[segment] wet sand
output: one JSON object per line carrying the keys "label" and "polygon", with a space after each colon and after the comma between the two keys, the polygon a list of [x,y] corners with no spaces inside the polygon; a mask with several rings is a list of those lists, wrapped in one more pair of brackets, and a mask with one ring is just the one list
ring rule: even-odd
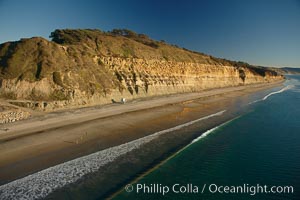
{"label": "wet sand", "polygon": [[[176,126],[211,114],[227,108],[238,109],[236,105],[247,104],[250,100],[247,95],[270,88],[279,86],[280,82],[276,84],[260,85],[218,89],[197,93],[173,95],[129,102],[125,104],[113,104],[100,107],[72,110],[64,112],[52,113],[42,116],[8,125],[2,126],[0,132],[0,183],[1,185],[41,170],[78,157],[86,155],[135,140],[162,130]],[[175,148],[180,144],[173,139],[169,144],[159,150],[159,155],[163,155],[165,151],[170,151],[170,148]],[[190,135],[182,140],[183,144],[193,137]],[[151,155],[148,162],[143,163],[145,166],[151,162]],[[149,148],[149,152],[154,150],[148,144]],[[107,170],[108,175],[114,170]],[[154,145],[159,148],[158,143]],[[180,138],[185,137],[180,134]],[[127,160],[126,155],[123,159]]]}

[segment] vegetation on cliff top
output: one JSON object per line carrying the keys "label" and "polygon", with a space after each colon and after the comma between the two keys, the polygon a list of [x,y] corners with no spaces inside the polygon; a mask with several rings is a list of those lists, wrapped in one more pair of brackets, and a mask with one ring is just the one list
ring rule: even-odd
{"label": "vegetation on cliff top", "polygon": [[69,89],[74,89],[75,84],[82,91],[86,91],[88,96],[97,93],[105,95],[114,89],[122,90],[124,87],[119,79],[121,75],[105,66],[98,57],[105,56],[123,58],[139,58],[147,60],[153,59],[178,62],[187,62],[214,65],[227,65],[234,66],[238,68],[245,67],[257,74],[264,76],[266,72],[277,74],[265,68],[252,66],[246,63],[231,61],[225,59],[221,59],[168,44],[164,41],[156,41],[143,34],[138,34],[130,30],[124,29],[115,29],[109,32],[104,32],[99,30],[85,29],[66,29],[62,30],[56,30],[50,34],[51,41],[38,37],[27,39],[21,39],[20,41],[4,43],[0,45],[0,81],[7,79],[16,79],[16,81],[26,80],[32,83],[39,81],[45,78],[51,79],[57,87],[51,94],[45,95],[32,90],[32,94],[28,95],[31,99],[46,100],[62,100],[70,98]]}
{"label": "vegetation on cliff top", "polygon": [[[148,36],[144,34],[139,34],[131,30],[125,29],[114,29],[108,32],[104,32],[97,29],[78,29],[76,30],[66,29],[64,30],[56,30],[50,34],[50,38],[55,42],[59,44],[78,44],[84,42],[91,41],[95,41],[96,45],[99,42],[105,45],[103,38],[105,36],[123,37],[132,40],[155,49],[159,49],[161,50],[156,52],[160,54],[156,56],[166,60],[184,62],[194,62],[212,64],[232,65],[238,68],[241,67],[246,67],[251,69],[264,76],[264,72],[269,69],[265,67],[253,66],[245,62],[239,61],[233,61],[225,59],[215,57],[207,55],[203,53],[192,51],[185,48],[181,48],[176,45],[172,45],[168,44],[163,40],[159,41],[155,41]],[[126,42],[121,45],[121,49],[123,49],[123,54],[119,54],[115,52],[113,48],[108,49],[112,52],[107,52],[108,54],[110,53],[116,56],[147,58],[147,52],[143,52],[146,54],[135,54],[136,47],[132,44]],[[104,38],[108,39],[109,37]]]}

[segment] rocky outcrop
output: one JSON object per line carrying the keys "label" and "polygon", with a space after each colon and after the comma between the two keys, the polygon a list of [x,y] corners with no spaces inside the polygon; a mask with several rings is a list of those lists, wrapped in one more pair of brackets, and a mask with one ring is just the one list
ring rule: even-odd
{"label": "rocky outcrop", "polygon": [[1,112],[0,113],[0,124],[10,123],[25,119],[28,119],[26,118],[30,117],[30,113],[29,112],[18,109],[14,110],[12,110]]}
{"label": "rocky outcrop", "polygon": [[40,110],[49,111],[62,108],[111,103],[113,99],[117,101],[123,97],[130,99],[168,94],[190,92],[196,92],[207,89],[250,84],[274,82],[284,78],[275,72],[266,68],[261,68],[242,63],[220,59],[200,53],[194,52],[161,42],[154,41],[143,35],[132,32],[116,32],[106,33],[95,30],[57,30],[52,33],[53,43],[41,38],[22,39],[21,41],[1,44],[0,49],[0,67],[1,71],[0,80],[0,93],[3,98],[8,99],[14,104]]}

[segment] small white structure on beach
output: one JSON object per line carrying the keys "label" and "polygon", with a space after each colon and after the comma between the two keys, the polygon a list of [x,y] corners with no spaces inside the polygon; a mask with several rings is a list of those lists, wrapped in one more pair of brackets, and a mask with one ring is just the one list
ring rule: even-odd
{"label": "small white structure on beach", "polygon": [[126,100],[125,98],[121,98],[121,103],[124,104],[125,104]]}

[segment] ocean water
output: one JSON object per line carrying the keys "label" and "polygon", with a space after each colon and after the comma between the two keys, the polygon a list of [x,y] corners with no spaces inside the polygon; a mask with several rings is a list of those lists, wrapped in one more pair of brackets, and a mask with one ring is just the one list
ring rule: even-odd
{"label": "ocean water", "polygon": [[283,88],[272,92],[262,98],[255,100],[249,104],[248,112],[208,131],[148,173],[140,177],[126,186],[127,192],[125,189],[112,198],[115,199],[236,199],[300,199],[300,76],[290,75]]}
{"label": "ocean water", "polygon": [[[0,199],[87,199],[102,199],[106,197],[117,199],[300,199],[300,104],[300,76],[288,76],[288,80],[282,86],[247,95],[242,95],[238,98],[228,98],[228,103],[216,102],[217,107],[206,115],[194,119],[175,126],[132,141],[60,164],[0,186]],[[208,106],[204,104],[199,104],[195,101],[183,107],[190,113],[196,112],[199,106]],[[275,193],[269,192],[272,186],[280,190]],[[197,105],[193,111],[191,105]],[[267,190],[261,191],[266,186]],[[180,112],[177,116],[182,117]]]}

